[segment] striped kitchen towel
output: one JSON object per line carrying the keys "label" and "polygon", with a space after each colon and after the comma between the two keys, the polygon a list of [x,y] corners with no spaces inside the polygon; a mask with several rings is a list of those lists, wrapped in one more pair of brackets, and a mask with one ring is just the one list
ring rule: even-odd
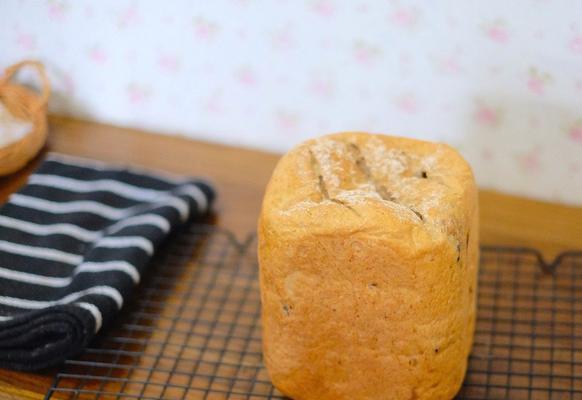
{"label": "striped kitchen towel", "polygon": [[21,190],[10,197],[7,203],[0,208],[0,366],[20,370],[34,370],[54,365],[82,351],[103,325],[110,321],[127,300],[156,249],[174,227],[205,214],[213,201],[214,191],[209,184],[199,180],[172,178],[164,175],[129,169],[111,168],[99,163],[51,153]]}

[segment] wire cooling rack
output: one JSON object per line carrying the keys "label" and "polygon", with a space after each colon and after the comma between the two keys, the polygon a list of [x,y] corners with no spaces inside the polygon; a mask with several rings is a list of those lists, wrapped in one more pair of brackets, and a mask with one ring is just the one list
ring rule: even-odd
{"label": "wire cooling rack", "polygon": [[[46,395],[45,399],[273,399],[285,399],[271,384],[261,361],[260,308],[255,241],[253,237],[243,243],[237,242],[232,234],[206,226],[194,226],[174,238],[154,261],[134,299],[112,326],[108,329],[79,357],[65,362]],[[481,254],[478,320],[474,345],[465,382],[457,399],[554,399],[582,400],[582,253],[563,253],[551,264],[546,264],[535,250],[485,247]]]}

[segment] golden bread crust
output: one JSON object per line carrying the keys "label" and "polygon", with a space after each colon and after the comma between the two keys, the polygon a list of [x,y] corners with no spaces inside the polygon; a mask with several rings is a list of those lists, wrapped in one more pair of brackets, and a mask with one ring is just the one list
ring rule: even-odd
{"label": "golden bread crust", "polygon": [[276,167],[266,192],[259,223],[259,252],[264,360],[274,385],[285,394],[297,400],[358,399],[452,399],[459,389],[464,376],[474,330],[478,246],[477,193],[471,169],[459,154],[448,146],[409,139],[359,133],[341,133],[307,141],[284,156]]}

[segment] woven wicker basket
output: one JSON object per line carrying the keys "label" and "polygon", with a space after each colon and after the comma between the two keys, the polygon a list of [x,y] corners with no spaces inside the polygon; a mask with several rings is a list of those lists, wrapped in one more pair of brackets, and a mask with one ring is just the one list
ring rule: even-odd
{"label": "woven wicker basket", "polygon": [[[9,174],[20,169],[38,153],[45,143],[47,135],[47,105],[50,94],[50,84],[42,64],[36,61],[23,61],[6,69],[4,76],[0,77],[0,100],[11,114],[17,118],[32,123],[32,129],[22,138],[5,146],[0,148],[0,176]],[[41,78],[41,91],[37,93],[23,86],[11,82],[12,77],[22,68],[29,66],[35,68]]]}

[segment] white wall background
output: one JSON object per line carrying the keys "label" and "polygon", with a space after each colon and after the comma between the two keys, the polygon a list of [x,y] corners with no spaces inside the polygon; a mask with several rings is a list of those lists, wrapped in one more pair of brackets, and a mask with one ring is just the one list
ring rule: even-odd
{"label": "white wall background", "polygon": [[0,68],[24,58],[38,58],[48,65],[56,92],[51,101],[51,109],[58,113],[228,143],[282,151],[310,136],[341,130],[366,130],[450,142],[469,159],[482,186],[550,200],[582,205],[582,2],[574,0],[417,1],[377,0],[306,0],[122,1],[118,0],[68,1],[1,0],[0,5]]}

